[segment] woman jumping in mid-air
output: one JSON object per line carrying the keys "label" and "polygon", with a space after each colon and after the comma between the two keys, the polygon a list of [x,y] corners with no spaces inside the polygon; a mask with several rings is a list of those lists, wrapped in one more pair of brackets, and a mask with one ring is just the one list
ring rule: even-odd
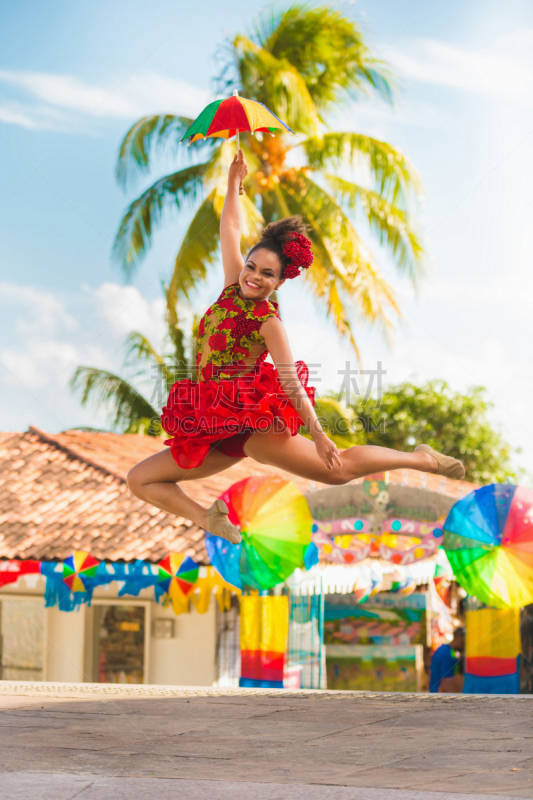
{"label": "woman jumping in mid-air", "polygon": [[[220,233],[225,282],[223,292],[205,314],[199,326],[197,358],[198,382],[183,379],[172,386],[162,417],[162,427],[171,437],[166,443],[171,447],[140,462],[128,474],[128,487],[139,498],[163,510],[188,519],[235,544],[241,540],[240,530],[229,521],[227,505],[219,499],[207,510],[186,495],[180,483],[203,478],[225,470],[247,455],[264,464],[277,467],[304,478],[327,484],[340,485],[369,474],[405,467],[458,479],[464,478],[464,467],[458,460],[439,454],[426,445],[419,445],[411,454],[366,444],[339,451],[322,429],[313,408],[314,390],[307,386],[307,368],[303,362],[294,363],[287,337],[275,303],[269,299],[273,292],[312,264],[311,244],[303,232],[307,229],[300,217],[286,218],[265,227],[261,239],[243,260],[240,247],[239,183],[247,175],[247,166],[240,150],[229,168],[228,189],[221,218]],[[297,433],[303,424],[311,434],[312,441]],[[264,360],[269,353],[275,366]]]}

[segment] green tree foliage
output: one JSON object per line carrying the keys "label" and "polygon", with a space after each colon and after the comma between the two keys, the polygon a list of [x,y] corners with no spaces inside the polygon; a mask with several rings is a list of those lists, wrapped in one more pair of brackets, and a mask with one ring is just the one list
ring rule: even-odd
{"label": "green tree foliage", "polygon": [[494,482],[519,481],[520,475],[511,465],[512,450],[500,433],[488,419],[488,415],[493,406],[486,398],[486,388],[474,387],[464,394],[453,391],[445,381],[433,380],[421,385],[407,382],[388,387],[380,401],[372,400],[366,403],[361,396],[350,408],[357,421],[351,428],[359,444],[363,443],[388,447],[400,450],[412,450],[417,444],[425,443],[446,454],[460,459],[465,465],[466,479],[474,483],[487,484]]}
{"label": "green tree foliage", "polygon": [[[370,52],[356,23],[331,6],[292,5],[283,11],[263,16],[248,35],[239,34],[223,48],[221,70],[216,84],[219,96],[229,96],[235,88],[246,97],[262,102],[300,135],[246,135],[240,138],[250,169],[242,204],[244,248],[256,241],[262,225],[281,217],[301,213],[310,225],[316,261],[303,278],[309,290],[357,351],[352,323],[358,318],[388,331],[399,311],[393,290],[379,270],[373,253],[362,240],[369,228],[378,244],[387,250],[398,270],[414,282],[421,273],[423,251],[414,220],[422,188],[416,170],[399,150],[386,142],[358,133],[328,130],[329,115],[363,94],[373,93],[389,102],[393,94],[390,69]],[[155,229],[168,219],[167,210],[193,211],[193,217],[176,256],[167,294],[171,331],[176,300],[188,300],[194,287],[206,278],[219,253],[219,221],[226,189],[227,168],[235,150],[235,143],[211,138],[180,150],[180,169],[159,179],[131,203],[120,225],[115,244],[115,254],[128,274],[139,264],[150,245]],[[178,153],[177,145],[192,120],[167,114],[143,118],[128,131],[120,148],[116,177],[124,184],[147,173],[157,152]]]}
{"label": "green tree foliage", "polygon": [[522,451],[512,449],[487,417],[493,406],[486,398],[486,389],[474,386],[465,394],[453,391],[445,381],[433,380],[421,385],[406,382],[390,386],[383,392],[381,400],[371,399],[367,401],[361,395],[348,406],[341,402],[338,395],[327,395],[317,400],[316,409],[318,417],[331,439],[341,448],[367,444],[391,448],[403,451],[412,451],[417,444],[425,443],[446,454],[458,458],[465,464],[466,480],[481,484],[496,482],[517,482],[527,477],[523,470],[516,470],[512,464],[512,455]]}

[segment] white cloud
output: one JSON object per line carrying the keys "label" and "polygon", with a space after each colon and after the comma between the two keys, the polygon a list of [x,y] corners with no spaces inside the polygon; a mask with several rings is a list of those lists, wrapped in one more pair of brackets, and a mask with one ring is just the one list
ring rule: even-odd
{"label": "white cloud", "polygon": [[105,324],[106,330],[110,330],[115,336],[123,338],[133,330],[140,332],[150,340],[154,347],[159,348],[164,337],[166,329],[164,317],[165,311],[165,302],[163,298],[157,298],[152,301],[146,300],[137,288],[131,285],[127,286],[106,282],[99,287],[94,293],[98,308],[98,314]]}
{"label": "white cloud", "polygon": [[[96,414],[90,409],[82,410],[79,393],[72,393],[68,383],[78,365],[92,366],[123,374],[124,340],[129,331],[136,330],[147,336],[156,348],[160,348],[165,332],[164,312],[165,306],[163,297],[147,301],[136,288],[107,282],[95,289],[86,288],[80,295],[67,297],[30,287],[9,283],[0,284],[0,392],[3,425],[12,428],[23,429],[31,423],[52,430],[60,430],[73,425],[85,424],[107,426],[108,420],[104,412]],[[150,396],[153,386],[149,379],[137,385]]]}
{"label": "white cloud", "polygon": [[390,126],[405,126],[433,130],[442,129],[445,124],[442,116],[432,107],[426,103],[414,101],[400,96],[393,106],[383,102],[376,102],[374,97],[363,98],[352,104],[335,112],[327,119],[332,129],[363,131],[370,130],[372,134],[381,138],[387,138],[390,133]]}
{"label": "white cloud", "polygon": [[42,388],[57,377],[71,364],[76,363],[77,349],[72,345],[65,342],[50,340],[41,340],[37,338],[31,338],[22,343],[19,347],[5,347],[0,350],[0,359],[4,368],[8,371],[10,378],[29,390]]}
{"label": "white cloud", "polygon": [[78,327],[78,323],[73,316],[68,313],[61,302],[55,296],[50,293],[38,290],[30,286],[22,286],[14,284],[2,283],[0,287],[0,296],[5,303],[10,305],[14,304],[19,306],[22,313],[16,320],[16,331],[22,337],[29,337],[35,335],[48,338],[54,335],[60,330],[64,330],[70,332]]}
{"label": "white cloud", "polygon": [[[71,363],[75,363],[78,352],[73,340],[79,328],[78,322],[66,309],[63,303],[55,296],[48,292],[38,290],[32,287],[3,283],[0,287],[0,305],[3,321],[9,320],[8,326],[15,335],[11,344],[5,344],[0,350],[0,361],[6,371],[5,380],[9,383],[21,384],[29,390],[40,389],[60,375]],[[8,340],[7,330],[2,337],[3,341]]]}
{"label": "white cloud", "polygon": [[10,124],[17,125],[17,126],[32,129],[36,129],[40,127],[37,121],[33,118],[23,113],[19,113],[15,110],[0,106],[0,121]]}
{"label": "white cloud", "polygon": [[479,94],[513,101],[525,107],[531,107],[533,103],[533,57],[531,51],[531,41],[533,31],[524,31],[525,36],[499,40],[489,52],[478,52],[436,40],[424,39],[413,40],[404,48],[391,47],[387,49],[387,57],[393,64],[401,76],[415,81],[454,88]]}
{"label": "white cloud", "polygon": [[[150,72],[135,73],[120,81],[110,82],[105,86],[91,84],[73,75],[9,70],[0,70],[0,84],[20,90],[23,101],[19,97],[16,103],[9,103],[4,98],[0,111],[0,121],[29,128],[64,128],[74,124],[87,115],[100,118],[134,119],[147,114],[170,113],[195,117],[210,99],[209,93],[184,81]],[[26,99],[29,94],[31,101]]]}
{"label": "white cloud", "polygon": [[[103,114],[118,116],[129,116],[134,112],[132,107],[117,91],[110,95],[110,91],[100,87],[92,86],[71,75],[60,75],[32,72],[23,72],[0,70],[0,82],[20,87],[41,100],[52,105],[86,113]],[[107,109],[102,109],[107,100],[108,104]]]}
{"label": "white cloud", "polygon": [[51,382],[57,381],[59,386],[65,385],[78,364],[90,365],[114,371],[120,370],[124,353],[124,340],[131,331],[139,331],[147,337],[156,349],[160,349],[165,333],[165,302],[162,297],[149,301],[143,297],[137,288],[106,282],[95,290],[85,290],[82,308],[78,310],[83,319],[83,325],[68,309],[63,299],[48,292],[29,287],[6,283],[0,284],[0,312],[5,328],[2,338],[4,344],[0,349],[0,361],[5,370],[4,381],[12,385],[21,384],[29,390],[39,390]]}

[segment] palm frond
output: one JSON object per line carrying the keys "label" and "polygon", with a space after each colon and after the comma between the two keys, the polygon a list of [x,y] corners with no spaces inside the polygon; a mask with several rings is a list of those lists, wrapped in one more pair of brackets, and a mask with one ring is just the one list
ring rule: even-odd
{"label": "palm frond", "polygon": [[166,435],[162,427],[160,416],[149,418],[140,418],[133,420],[123,432],[127,434],[147,435],[157,437],[162,435]]}
{"label": "palm frond", "polygon": [[153,147],[163,149],[172,138],[177,145],[193,121],[189,118],[167,114],[143,117],[139,120],[129,129],[121,143],[117,163],[116,176],[119,183],[125,185],[132,175],[144,172],[149,165],[150,154]]}
{"label": "palm frond", "polygon": [[181,170],[158,180],[130,205],[120,225],[113,248],[115,257],[121,262],[125,272],[129,275],[136,264],[138,264],[151,242],[151,238],[154,227],[160,222],[165,209],[173,207],[181,210],[187,200],[194,201],[202,191],[204,178],[209,164],[205,162]]}
{"label": "palm frond", "polygon": [[133,331],[128,335],[126,341],[127,353],[126,360],[129,362],[133,358],[142,363],[148,361],[157,366],[168,386],[173,382],[173,375],[167,367],[164,359],[155,349],[147,338],[143,334]]}
{"label": "palm frond", "polygon": [[375,91],[388,102],[392,99],[394,85],[392,71],[387,64],[374,56],[365,44],[361,30],[352,20],[331,6],[321,6],[313,8],[305,4],[294,4],[280,13],[268,12],[256,24],[253,39],[260,46],[281,61],[287,60],[303,78],[317,107],[321,112],[335,103],[340,104],[349,97],[370,91]]}
{"label": "palm frond", "polygon": [[279,188],[268,197],[264,197],[263,208],[267,207],[270,212],[267,217],[267,221],[277,218],[301,213],[311,227],[309,235],[313,243],[313,248],[315,256],[312,267],[306,271],[305,280],[319,303],[333,320],[340,335],[348,338],[358,359],[360,359],[360,354],[350,319],[350,309],[342,302],[335,282],[337,270],[335,264],[335,256],[331,249],[331,244],[323,236],[319,225],[314,222],[311,214],[305,213],[311,211],[304,202],[298,202],[298,194],[291,187],[287,192],[287,187],[282,179]]}
{"label": "palm frond", "polygon": [[356,435],[355,430],[357,418],[352,409],[342,404],[332,396],[326,395],[317,399],[315,405],[315,409],[317,416],[321,422],[323,428],[331,439],[336,443],[338,447],[345,448],[350,447],[359,442],[360,438]]}
{"label": "palm frond", "polygon": [[409,223],[409,216],[406,211],[391,204],[378,193],[331,174],[325,174],[324,176],[339,201],[344,203],[354,212],[359,208],[363,211],[369,222],[371,229],[376,234],[381,245],[386,245],[394,259],[399,270],[406,273],[415,284],[423,272],[422,259],[424,253],[423,246],[416,233]]}
{"label": "palm frond", "polygon": [[[210,160],[210,165],[207,177],[214,189],[213,200],[213,206],[216,216],[220,220],[227,191],[228,170],[235,153],[235,144],[225,140],[217,153],[217,157]],[[246,249],[257,241],[264,221],[259,209],[249,193],[245,192],[239,199],[241,214],[241,239],[242,247]],[[253,148],[249,146],[248,142],[244,141],[241,147],[245,156],[251,177],[258,170],[261,164]],[[247,179],[248,188],[253,185],[253,176],[251,181]],[[252,188],[252,197],[255,193]]]}
{"label": "palm frond", "polygon": [[166,301],[166,319],[168,335],[174,350],[174,358],[175,364],[178,369],[186,363],[186,336],[181,326],[178,312],[179,304],[179,298],[174,294],[171,300],[169,292],[169,285],[163,284]]}
{"label": "palm frond", "polygon": [[263,103],[292,128],[297,131],[311,134],[318,133],[320,119],[307,85],[301,74],[285,59],[280,60],[245,36],[239,35],[233,41],[234,52],[241,84],[244,95]]}
{"label": "palm frond", "polygon": [[114,428],[129,428],[139,420],[156,418],[160,416],[154,407],[128,382],[119,376],[105,370],[89,367],[79,366],[71,378],[70,385],[73,390],[82,392],[81,403],[84,407],[90,401],[95,410],[105,409],[108,413]]}
{"label": "palm frond", "polygon": [[189,299],[190,294],[198,282],[205,280],[208,267],[214,263],[217,256],[219,244],[219,218],[214,207],[214,201],[217,190],[213,189],[197,210],[186,232],[175,260],[172,276],[167,291],[167,308],[174,308],[178,298]]}
{"label": "palm frond", "polygon": [[307,176],[303,170],[292,170],[280,182],[291,214],[302,214],[311,227],[310,236],[315,254],[315,261],[304,277],[310,284],[315,295],[325,306],[328,313],[334,320],[341,335],[347,335],[358,354],[351,320],[358,318],[380,327],[385,335],[389,335],[392,323],[390,314],[400,314],[392,289],[382,276],[370,252],[360,240],[351,222],[342,209],[326,191]]}
{"label": "palm frond", "polygon": [[[421,269],[423,250],[413,222],[422,190],[420,178],[408,159],[394,146],[363,134],[325,131],[327,111],[353,97],[371,91],[391,100],[394,80],[387,65],[375,57],[366,44],[361,30],[349,17],[331,6],[311,6],[296,2],[284,10],[265,14],[249,35],[238,35],[226,43],[225,62],[218,84],[224,94],[234,88],[242,89],[244,95],[264,103],[296,130],[309,136],[303,143],[284,135],[244,137],[242,144],[249,166],[246,195],[241,198],[242,244],[247,248],[256,241],[263,223],[300,213],[311,225],[315,261],[304,280],[343,336],[347,336],[358,354],[353,327],[355,319],[379,326],[387,335],[399,310],[393,292],[355,227],[363,212],[379,243],[388,249],[398,269],[414,279]],[[129,274],[151,244],[152,234],[168,209],[193,209],[194,215],[180,247],[166,291],[169,333],[178,363],[185,364],[191,349],[179,322],[178,303],[189,302],[197,285],[205,280],[219,253],[219,222],[227,186],[227,169],[234,151],[232,142],[210,139],[186,153],[206,160],[159,179],[129,206],[118,231],[114,251]],[[149,167],[152,154],[180,138],[191,120],[173,115],[156,115],[139,120],[126,134],[120,150],[117,174],[120,181]],[[130,341],[132,355],[162,364],[149,342]],[[300,166],[288,167],[288,151],[302,145],[293,162]]]}
{"label": "palm frond", "polygon": [[413,198],[421,198],[423,191],[421,181],[416,169],[398,149],[387,143],[362,134],[347,132],[329,132],[320,137],[311,137],[302,142],[310,167],[319,170],[334,168],[338,170],[349,165],[369,169],[377,191],[388,201],[397,205],[401,204],[408,210]]}

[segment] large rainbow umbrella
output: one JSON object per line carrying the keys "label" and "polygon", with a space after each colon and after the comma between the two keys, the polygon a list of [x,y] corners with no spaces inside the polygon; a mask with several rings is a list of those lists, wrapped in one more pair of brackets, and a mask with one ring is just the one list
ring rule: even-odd
{"label": "large rainbow umbrella", "polygon": [[228,139],[242,132],[248,132],[259,131],[273,134],[277,131],[293,133],[292,129],[277,117],[262,103],[240,97],[236,90],[232,97],[212,102],[204,109],[188,129],[181,142],[189,138],[189,143],[211,137],[218,137]]}
{"label": "large rainbow umbrella", "polygon": [[86,582],[87,578],[93,578],[100,563],[88,551],[75,551],[72,555],[66,559],[63,564],[63,581],[72,592],[87,592]]}
{"label": "large rainbow umbrella", "polygon": [[523,487],[506,484],[493,484],[481,488],[467,495],[453,506],[444,525],[444,547],[456,579],[466,591],[487,605],[502,609],[518,608],[533,602],[533,492]]}
{"label": "large rainbow umbrella", "polygon": [[305,553],[311,542],[312,517],[305,497],[294,484],[277,476],[253,476],[232,485],[222,496],[229,508],[229,518],[232,523],[240,526],[243,539],[240,545],[231,545],[226,540],[206,532],[206,547],[211,563],[227,582],[239,588],[268,589],[282,582],[292,574],[296,568],[304,566]]}
{"label": "large rainbow umbrella", "polygon": [[198,578],[199,570],[199,565],[191,558],[178,553],[172,553],[161,561],[159,565],[158,583],[161,587],[169,596],[173,596],[176,589],[179,589],[184,595],[188,595],[192,590],[194,585]]}

